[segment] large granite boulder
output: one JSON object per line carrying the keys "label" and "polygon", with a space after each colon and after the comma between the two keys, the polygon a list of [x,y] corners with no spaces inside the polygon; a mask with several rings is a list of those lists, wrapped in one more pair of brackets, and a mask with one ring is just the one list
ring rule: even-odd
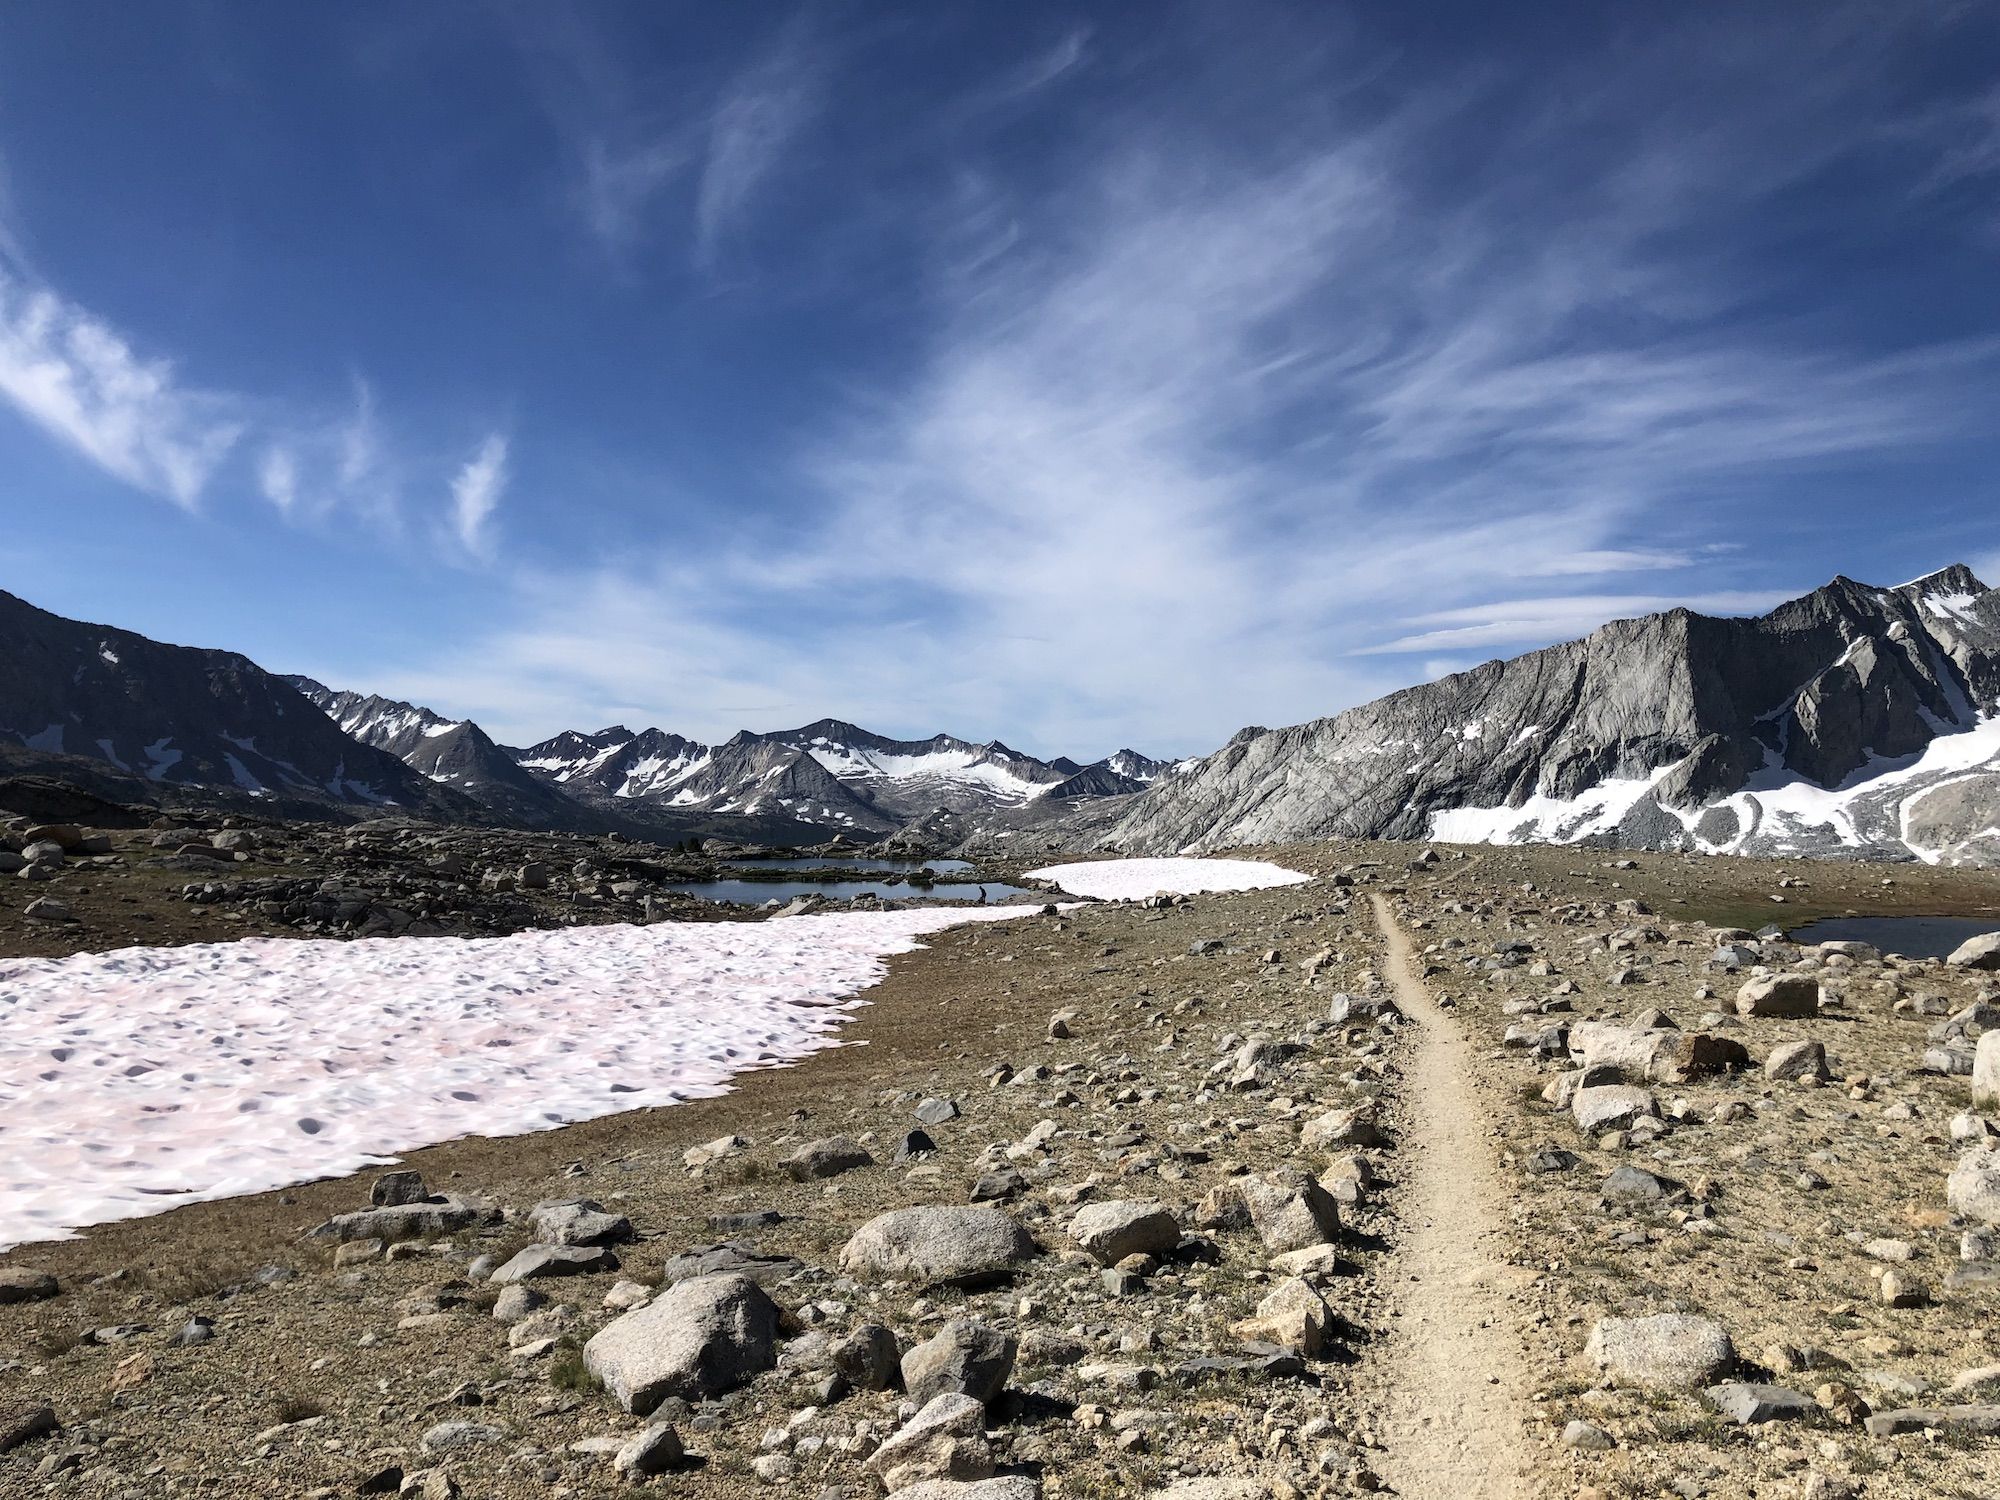
{"label": "large granite boulder", "polygon": [[929,1284],[969,1284],[1004,1276],[1014,1265],[1038,1253],[1027,1231],[1002,1209],[984,1206],[933,1205],[891,1211],[866,1222],[849,1240],[840,1255],[840,1267],[852,1274],[907,1279]]}
{"label": "large granite boulder", "polygon": [[649,1414],[670,1396],[698,1402],[728,1391],[775,1365],[783,1313],[754,1281],[738,1275],[718,1275],[682,1282],[661,1293],[654,1301],[613,1321],[584,1345],[584,1365],[621,1407],[637,1415]]}
{"label": "large granite boulder", "polygon": [[1715,1321],[1690,1314],[1661,1314],[1634,1318],[1608,1318],[1598,1321],[1589,1338],[1584,1356],[1610,1383],[1653,1391],[1696,1391],[1719,1383],[1735,1364],[1736,1352],[1728,1333]]}

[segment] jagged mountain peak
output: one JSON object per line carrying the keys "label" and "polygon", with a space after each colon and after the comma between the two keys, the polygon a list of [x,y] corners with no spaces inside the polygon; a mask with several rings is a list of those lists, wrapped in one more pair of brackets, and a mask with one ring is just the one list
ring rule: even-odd
{"label": "jagged mountain peak", "polygon": [[2000,598],[1959,564],[1887,590],[1842,577],[1756,618],[1716,618],[1681,609],[1609,623],[1579,640],[1475,667],[1303,725],[1238,733],[1225,748],[1135,800],[1104,842],[1146,853],[1330,835],[1612,842],[1724,852],[1885,852],[1901,857],[2000,862],[2000,630]]}
{"label": "jagged mountain peak", "polygon": [[1978,578],[1970,567],[1962,563],[1955,563],[1897,586],[1893,592],[1923,596],[1938,593],[1957,593],[1978,595],[1990,592],[1989,588]]}

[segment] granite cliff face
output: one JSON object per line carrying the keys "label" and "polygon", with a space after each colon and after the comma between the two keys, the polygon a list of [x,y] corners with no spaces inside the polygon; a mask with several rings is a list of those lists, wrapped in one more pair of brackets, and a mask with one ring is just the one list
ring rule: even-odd
{"label": "granite cliff face", "polygon": [[2000,594],[1958,565],[1892,589],[1841,579],[1756,619],[1716,619],[1681,610],[1609,624],[1582,639],[1450,676],[1305,725],[1240,733],[1228,746],[1137,797],[1098,846],[1149,853],[1336,836],[1499,842],[1553,841],[1755,854],[1791,853],[1907,857],[1954,863],[2000,863]]}

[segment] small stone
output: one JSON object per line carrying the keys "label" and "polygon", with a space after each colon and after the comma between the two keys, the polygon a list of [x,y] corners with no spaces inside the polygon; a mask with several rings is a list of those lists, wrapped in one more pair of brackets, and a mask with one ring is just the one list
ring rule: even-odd
{"label": "small stone", "polygon": [[679,1465],[684,1459],[683,1445],[676,1429],[671,1422],[659,1422],[648,1427],[618,1450],[614,1458],[614,1466],[620,1473],[633,1476],[646,1476],[662,1474]]}
{"label": "small stone", "polygon": [[1821,1082],[1830,1080],[1833,1075],[1827,1063],[1824,1044],[1816,1040],[1801,1040],[1780,1045],[1772,1050],[1765,1063],[1765,1076],[1772,1080],[1796,1080],[1809,1078]]}
{"label": "small stone", "polygon": [[583,1348],[585,1366],[625,1410],[648,1416],[669,1396],[703,1400],[731,1389],[776,1364],[780,1311],[757,1284],[742,1275],[720,1274],[679,1282],[642,1308],[622,1315],[597,1333]]}
{"label": "small stone", "polygon": [[1333,1312],[1319,1292],[1303,1280],[1290,1277],[1260,1301],[1254,1317],[1233,1323],[1231,1331],[1236,1337],[1257,1343],[1269,1343],[1289,1349],[1309,1359],[1318,1358],[1328,1345],[1333,1324]]}
{"label": "small stone", "polygon": [[874,1391],[894,1388],[900,1383],[902,1354],[895,1332],[877,1323],[863,1323],[833,1344],[828,1353],[834,1369],[856,1389]]}
{"label": "small stone", "polygon": [[0,1453],[9,1452],[39,1438],[51,1435],[61,1430],[54,1409],[45,1402],[20,1398],[0,1398]]}
{"label": "small stone", "polygon": [[1336,1242],[1340,1227],[1338,1207],[1331,1195],[1308,1173],[1287,1167],[1259,1178],[1246,1178],[1234,1185],[1267,1252],[1283,1252]]}
{"label": "small stone", "polygon": [[539,1239],[547,1243],[572,1246],[604,1246],[625,1242],[633,1237],[632,1225],[625,1216],[606,1212],[600,1203],[588,1198],[538,1204],[530,1213],[530,1221]]}
{"label": "small stone", "polygon": [[1730,1382],[1709,1387],[1705,1392],[1708,1401],[1725,1418],[1741,1426],[1757,1425],[1778,1420],[1801,1420],[1818,1415],[1818,1404],[1801,1394],[1779,1386],[1744,1382]]}
{"label": "small stone", "polygon": [[18,1304],[55,1298],[60,1290],[57,1278],[48,1272],[25,1266],[0,1266],[0,1305]]}
{"label": "small stone", "polygon": [[786,1158],[781,1165],[796,1182],[824,1179],[874,1164],[868,1152],[844,1136],[835,1136],[808,1143]]}
{"label": "small stone", "polygon": [[1894,1308],[1914,1308],[1926,1305],[1930,1299],[1928,1288],[1920,1278],[1905,1270],[1891,1269],[1882,1275],[1879,1285],[1880,1299],[1884,1305]]}
{"label": "small stone", "polygon": [[491,1273],[490,1281],[502,1284],[540,1278],[604,1273],[618,1270],[621,1262],[614,1253],[602,1247],[537,1244],[526,1247]]}
{"label": "small stone", "polygon": [[379,1175],[371,1186],[370,1201],[374,1207],[392,1207],[422,1203],[428,1200],[431,1194],[420,1173],[413,1170],[402,1170]]}
{"label": "small stone", "polygon": [[911,1348],[901,1359],[901,1373],[905,1389],[920,1406],[949,1391],[967,1395],[987,1404],[996,1399],[1012,1369],[1018,1348],[1015,1339],[973,1319],[956,1319],[946,1324],[932,1339]]}
{"label": "small stone", "polygon": [[516,1323],[525,1319],[542,1307],[548,1300],[542,1293],[524,1283],[517,1282],[504,1285],[492,1308],[492,1316],[501,1322]]}
{"label": "small stone", "polygon": [[839,1258],[842,1270],[935,1283],[962,1284],[983,1282],[1006,1273],[1013,1265],[1035,1256],[1035,1244],[1022,1226],[999,1208],[935,1205],[892,1211],[869,1221],[849,1239]]}
{"label": "small stone", "polygon": [[865,1465],[892,1494],[927,1480],[981,1480],[994,1473],[994,1457],[984,1430],[983,1403],[970,1396],[948,1392],[935,1397],[877,1450]]}
{"label": "small stone", "polygon": [[1594,1325],[1584,1357],[1614,1383],[1650,1390],[1689,1391],[1711,1385],[1735,1363],[1735,1350],[1727,1333],[1714,1321],[1693,1315],[1668,1313],[1636,1318],[1606,1318]]}
{"label": "small stone", "polygon": [[1975,936],[1958,946],[1947,958],[1946,963],[1953,967],[1981,970],[2000,970],[2000,933],[1988,933]]}

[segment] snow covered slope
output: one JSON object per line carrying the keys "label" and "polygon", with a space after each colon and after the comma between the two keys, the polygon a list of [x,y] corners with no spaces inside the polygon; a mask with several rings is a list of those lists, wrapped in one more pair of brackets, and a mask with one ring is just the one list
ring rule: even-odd
{"label": "snow covered slope", "polygon": [[1573,842],[1755,854],[1861,855],[2000,865],[2000,597],[1960,565],[1890,589],[1841,578],[1758,619],[1715,619],[1680,610],[1607,625],[1584,639],[1482,666],[1305,725],[1240,733],[1226,748],[1149,789],[1102,839],[1103,846],[1144,853],[1332,836]]}
{"label": "snow covered slope", "polygon": [[882,978],[885,960],[948,925],[1019,918],[1035,907],[839,913],[756,923],[670,923],[533,931],[496,939],[412,938],[347,942],[252,939],[228,943],[0,961],[10,1020],[0,1043],[0,1246],[66,1237],[75,1228],[359,1170],[420,1146],[472,1134],[507,1135],[725,1092],[732,1077],[831,1045],[858,992]]}

